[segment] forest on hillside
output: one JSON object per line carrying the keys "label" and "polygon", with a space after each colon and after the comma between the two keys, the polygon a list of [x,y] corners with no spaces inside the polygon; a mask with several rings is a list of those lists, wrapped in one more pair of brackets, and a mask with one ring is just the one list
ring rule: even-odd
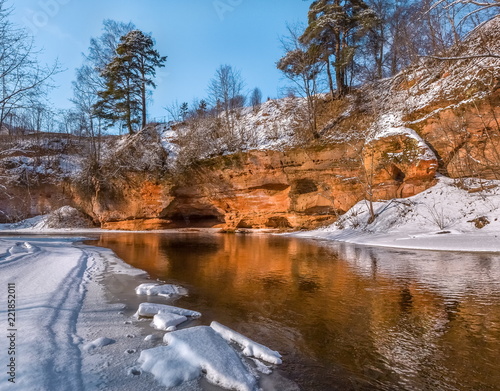
{"label": "forest on hillside", "polygon": [[[288,24],[288,35],[281,38],[283,57],[276,59],[276,65],[290,81],[283,86],[283,96],[301,96],[307,98],[306,121],[314,137],[319,137],[316,113],[320,93],[328,93],[331,99],[343,97],[354,89],[371,82],[397,74],[404,69],[426,57],[446,58],[451,48],[456,47],[471,30],[498,14],[499,4],[497,0],[482,1],[470,0],[407,0],[403,1],[381,0],[319,0],[311,2],[306,25]],[[168,64],[166,53],[158,53],[154,47],[154,36],[142,31],[131,22],[125,23],[112,20],[104,20],[101,36],[91,38],[83,63],[76,71],[73,87],[73,109],[60,110],[53,107],[46,97],[49,89],[56,88],[51,82],[51,77],[64,70],[58,62],[48,65],[39,63],[33,38],[26,29],[14,25],[10,20],[11,8],[6,0],[0,1],[0,39],[2,72],[0,76],[3,87],[0,98],[0,127],[9,132],[60,132],[94,137],[112,129],[112,133],[123,130],[133,133],[145,127],[148,121],[148,100],[155,85],[155,70]],[[211,128],[227,133],[234,131],[235,117],[244,106],[258,107],[263,98],[258,87],[247,89],[242,70],[236,69],[229,64],[223,64],[215,72],[213,79],[208,81],[207,96],[188,102],[164,103],[170,121],[180,122],[187,119],[211,117],[215,123],[204,125],[209,133]],[[499,54],[484,52],[476,55],[493,56]]]}

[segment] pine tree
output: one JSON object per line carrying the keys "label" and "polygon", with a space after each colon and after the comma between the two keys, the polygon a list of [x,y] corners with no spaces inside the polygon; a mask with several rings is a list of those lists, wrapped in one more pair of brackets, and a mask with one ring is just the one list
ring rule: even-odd
{"label": "pine tree", "polygon": [[147,97],[148,87],[156,88],[153,78],[156,74],[156,68],[164,67],[167,57],[161,56],[154,48],[154,43],[152,37],[138,30],[132,30],[121,38],[114,57],[105,67],[101,73],[105,81],[105,89],[98,93],[100,99],[95,106],[97,115],[106,120],[112,125],[121,120],[128,130],[130,134],[134,134],[134,128],[138,126],[145,127],[147,122]]}
{"label": "pine tree", "polygon": [[[331,65],[334,65],[337,95],[342,96],[347,92],[347,69],[352,64],[358,40],[378,21],[376,14],[363,0],[316,0],[311,4],[308,16],[308,26],[300,38],[302,42],[309,44],[311,48],[317,52],[318,60],[325,63],[329,79],[330,89],[333,95],[333,82],[331,72]],[[334,60],[331,62],[332,55]]]}
{"label": "pine tree", "polygon": [[207,114],[208,110],[208,105],[207,103],[203,98],[199,103],[196,109],[196,114],[198,118],[205,118]]}
{"label": "pine tree", "polygon": [[185,121],[189,113],[189,106],[187,102],[183,102],[180,107],[180,115],[183,121]]}

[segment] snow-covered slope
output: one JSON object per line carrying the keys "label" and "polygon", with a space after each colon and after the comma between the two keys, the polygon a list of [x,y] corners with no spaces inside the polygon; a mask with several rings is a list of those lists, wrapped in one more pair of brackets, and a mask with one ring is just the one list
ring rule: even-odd
{"label": "snow-covered slope", "polygon": [[362,244],[392,247],[466,251],[500,251],[500,181],[483,181],[476,179],[455,180],[441,176],[437,185],[415,196],[404,199],[395,199],[383,202],[375,202],[373,206],[377,218],[370,224],[369,202],[364,200],[355,205],[335,223],[319,230],[297,233],[296,236],[313,237]]}
{"label": "snow-covered slope", "polygon": [[42,215],[27,219],[16,223],[8,224],[0,224],[0,231],[31,232],[45,232],[53,230],[87,228],[91,228],[95,227],[94,223],[85,215],[73,207],[68,206],[64,206],[46,215]]}

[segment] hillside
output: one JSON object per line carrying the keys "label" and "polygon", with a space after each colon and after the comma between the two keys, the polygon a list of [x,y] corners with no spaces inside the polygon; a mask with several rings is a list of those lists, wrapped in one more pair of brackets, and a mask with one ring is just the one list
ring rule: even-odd
{"label": "hillside", "polygon": [[325,96],[318,96],[319,139],[311,139],[304,130],[303,112],[304,102],[300,97],[269,100],[256,109],[246,108],[238,116],[234,143],[225,143],[221,138],[207,138],[211,131],[203,121],[196,122],[195,133],[189,133],[191,123],[150,126],[134,136],[107,136],[95,146],[95,141],[80,137],[52,134],[24,136],[0,136],[0,174],[3,186],[0,190],[0,222],[9,223],[55,210],[65,205],[75,207],[92,218],[96,224],[106,228],[131,229],[151,229],[192,226],[215,226],[228,229],[254,228],[308,229],[333,223],[364,198],[372,201],[400,199],[414,196],[436,185],[438,174],[453,178],[500,179],[500,58],[480,55],[500,52],[500,18],[497,17],[469,34],[462,44],[445,55],[453,60],[426,58],[392,78],[381,80],[356,90],[341,100],[332,100]]}

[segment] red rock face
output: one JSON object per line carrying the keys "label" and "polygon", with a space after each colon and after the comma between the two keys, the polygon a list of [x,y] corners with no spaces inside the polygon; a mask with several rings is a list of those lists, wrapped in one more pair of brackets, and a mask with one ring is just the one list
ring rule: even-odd
{"label": "red rock face", "polygon": [[53,184],[37,184],[28,188],[24,187],[16,187],[10,186],[5,190],[0,192],[0,223],[6,223],[20,220],[42,214],[46,214],[63,206],[68,205],[73,205],[73,197],[64,184],[55,185]]}
{"label": "red rock face", "polygon": [[412,196],[434,185],[438,168],[451,177],[469,176],[498,177],[500,164],[500,137],[499,128],[500,108],[491,101],[494,97],[487,101],[458,109],[445,109],[411,127],[425,140],[427,147],[410,135],[398,134],[377,139],[366,143],[364,140],[294,149],[284,152],[274,151],[254,151],[210,159],[188,169],[179,176],[154,183],[136,178],[130,183],[115,184],[122,191],[118,199],[90,203],[78,202],[106,228],[131,229],[158,229],[171,227],[214,226],[228,229],[247,228],[280,228],[307,229],[330,223],[362,199],[370,197],[373,201]]}
{"label": "red rock face", "polygon": [[451,177],[480,177],[490,179],[500,179],[500,90],[499,90],[486,100],[473,103],[459,108],[443,110],[417,126],[420,133],[435,150],[439,158],[440,170],[445,174]]}
{"label": "red rock face", "polygon": [[[17,197],[2,200],[3,210],[24,210],[26,217],[46,212],[67,204],[83,210],[104,228],[132,230],[162,229],[171,227],[214,226],[230,229],[243,228],[313,228],[333,221],[360,200],[366,197],[370,187],[376,199],[411,196],[431,186],[435,175],[436,161],[417,160],[395,163],[384,158],[388,154],[403,153],[406,144],[404,135],[380,140],[369,146],[375,153],[376,164],[372,167],[367,165],[366,153],[361,142],[342,143],[291,150],[286,152],[270,151],[255,151],[211,159],[191,168],[175,178],[151,181],[138,174],[129,174],[126,180],[112,182],[113,193],[89,194],[68,186],[31,189],[31,198]],[[24,193],[25,189],[11,189],[11,194]],[[21,205],[16,201],[22,199],[25,204]],[[367,183],[367,173],[371,179]]]}
{"label": "red rock face", "polygon": [[418,141],[408,135],[401,134],[381,138],[370,142],[363,149],[363,162],[362,173],[366,187],[371,188],[375,200],[383,200],[409,197],[423,191],[433,184],[438,164],[433,152],[426,146],[419,145]]}
{"label": "red rock face", "polygon": [[[151,229],[160,229],[165,228],[165,222],[160,219],[161,212],[170,204],[173,198],[170,194],[172,184],[167,181],[152,181],[135,174],[129,174],[126,180],[116,181],[112,184],[114,189],[112,194],[105,192],[98,194],[83,194],[74,187],[72,188],[75,204],[91,216],[105,228],[134,230]],[[121,222],[123,222],[123,228],[119,227]]]}
{"label": "red rock face", "polygon": [[[210,221],[215,225],[229,229],[242,228],[310,228],[333,221],[357,202],[365,197],[368,190],[366,172],[372,170],[373,179],[370,184],[376,199],[384,199],[410,196],[424,190],[433,184],[437,163],[436,159],[397,163],[381,161],[371,169],[364,166],[362,157],[361,142],[356,145],[340,143],[322,147],[292,150],[287,152],[267,151],[255,151],[234,156],[215,158],[196,168],[184,173],[186,179],[172,189],[173,200],[161,215],[166,219],[195,225]],[[377,149],[378,159],[385,153],[395,153],[403,151],[404,137],[399,135],[397,140],[391,138],[379,141],[372,146]]]}

